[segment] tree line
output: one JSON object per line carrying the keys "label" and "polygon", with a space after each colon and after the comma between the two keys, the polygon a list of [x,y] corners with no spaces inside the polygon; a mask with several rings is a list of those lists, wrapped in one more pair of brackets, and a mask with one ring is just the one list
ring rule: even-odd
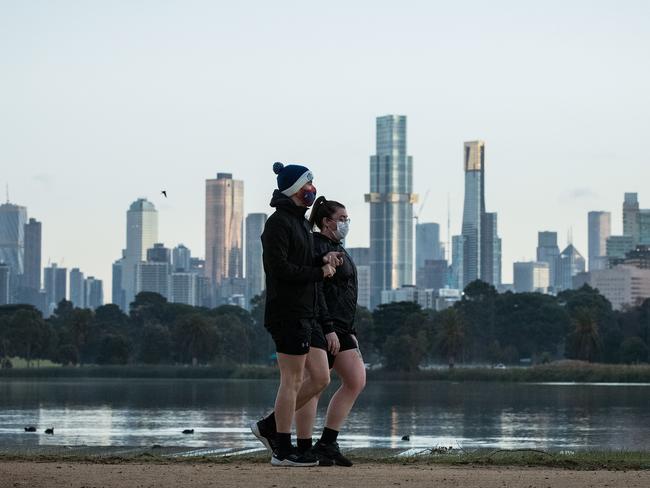
{"label": "tree line", "polygon": [[[537,293],[498,293],[494,287],[479,280],[466,286],[462,300],[442,311],[424,310],[415,303],[403,302],[380,305],[373,313],[362,307],[358,308],[356,326],[365,361],[391,370],[414,371],[427,364],[444,363],[452,367],[457,363],[506,364],[541,363],[563,358],[612,363],[636,363],[649,361],[650,298],[638,306],[615,312],[606,298],[587,285],[577,290],[568,290],[554,296]],[[188,364],[195,365],[274,364],[274,348],[270,336],[263,327],[264,294],[253,298],[250,312],[239,307],[226,305],[211,309],[171,303],[159,294],[144,292],[137,295],[127,314],[111,303],[94,310],[74,308],[71,302],[62,300],[51,317],[44,319],[38,310],[28,305],[12,305],[0,307],[0,357],[3,367],[10,366],[9,357],[23,357],[29,365],[42,358],[65,365]]]}

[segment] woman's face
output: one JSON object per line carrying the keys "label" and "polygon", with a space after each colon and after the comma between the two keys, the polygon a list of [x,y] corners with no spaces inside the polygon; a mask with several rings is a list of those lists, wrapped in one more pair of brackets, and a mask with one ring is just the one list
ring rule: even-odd
{"label": "woman's face", "polygon": [[349,219],[346,208],[338,208],[330,218],[324,219],[324,223],[328,229],[333,233],[337,230],[337,222],[345,222]]}

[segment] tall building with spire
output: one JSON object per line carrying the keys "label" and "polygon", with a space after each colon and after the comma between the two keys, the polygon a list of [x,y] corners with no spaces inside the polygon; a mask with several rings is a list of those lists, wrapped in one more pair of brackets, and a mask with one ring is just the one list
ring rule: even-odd
{"label": "tall building with spire", "polygon": [[207,179],[206,184],[205,274],[210,282],[213,305],[226,303],[229,296],[240,288],[244,288],[243,279],[244,256],[243,249],[244,184],[243,180],[234,180],[230,173],[218,173],[216,179]]}
{"label": "tall building with spire", "polygon": [[501,240],[498,236],[497,225],[497,213],[486,213],[485,198],[485,141],[478,140],[464,143],[464,157],[465,189],[462,228],[462,234],[464,238],[463,259],[463,271],[462,288],[474,280],[480,279],[496,286],[501,283]]}
{"label": "tall building with spire", "polygon": [[463,254],[463,288],[469,283],[480,278],[481,268],[481,245],[482,217],[485,212],[484,185],[485,142],[481,141],[464,142],[464,157],[465,189],[462,228],[462,234],[465,239]]}
{"label": "tall building with spire", "polygon": [[413,204],[417,202],[417,195],[413,193],[413,159],[407,153],[407,122],[405,115],[387,115],[376,118],[376,154],[370,157],[370,193],[365,195],[365,199],[370,205],[370,254],[371,288],[370,306],[373,308],[380,304],[382,290],[389,290],[413,283]]}

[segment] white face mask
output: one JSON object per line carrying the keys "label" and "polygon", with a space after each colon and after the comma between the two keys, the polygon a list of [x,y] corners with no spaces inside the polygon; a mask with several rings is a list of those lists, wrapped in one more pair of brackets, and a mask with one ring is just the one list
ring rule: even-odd
{"label": "white face mask", "polygon": [[349,231],[349,224],[350,223],[346,222],[337,221],[337,229],[334,233],[338,238],[340,240],[344,240],[347,235]]}

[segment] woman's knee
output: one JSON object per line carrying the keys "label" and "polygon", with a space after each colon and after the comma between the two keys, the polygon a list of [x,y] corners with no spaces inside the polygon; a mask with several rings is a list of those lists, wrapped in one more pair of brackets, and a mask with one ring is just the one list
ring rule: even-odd
{"label": "woman's knee", "polygon": [[331,380],[330,376],[329,371],[322,371],[324,372],[319,372],[313,376],[313,383],[316,389],[321,392],[329,385]]}
{"label": "woman's knee", "polygon": [[353,392],[358,395],[362,392],[365,387],[366,382],[365,373],[360,375],[352,375],[344,379],[343,378],[343,383],[344,387],[345,387]]}

